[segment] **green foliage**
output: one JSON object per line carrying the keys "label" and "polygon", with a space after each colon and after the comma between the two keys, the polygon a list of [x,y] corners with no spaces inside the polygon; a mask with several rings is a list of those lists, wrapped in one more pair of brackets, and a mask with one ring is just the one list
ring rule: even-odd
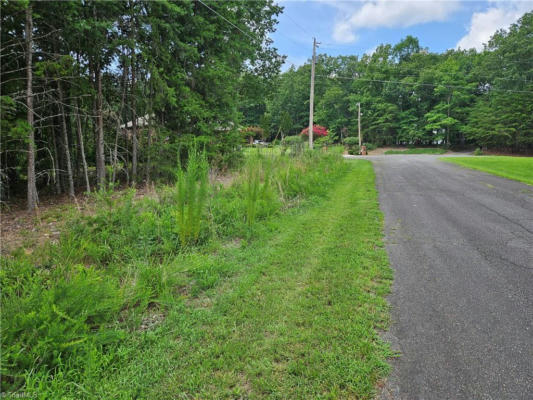
{"label": "green foliage", "polygon": [[483,154],[483,150],[482,152],[481,148],[476,148],[474,152],[473,153],[474,156],[482,156]]}
{"label": "green foliage", "polygon": [[[211,246],[219,246],[219,241],[257,238],[258,221],[264,221],[285,210],[327,196],[328,190],[348,168],[340,155],[306,152],[290,157],[258,152],[248,155],[243,171],[229,187],[208,187],[206,156],[193,149],[189,151],[186,168],[179,168],[177,184],[160,189],[139,199],[133,189],[119,195],[110,190],[93,193],[93,208],[84,216],[77,214],[68,221],[59,241],[39,247],[29,254],[21,250],[3,258],[0,272],[2,319],[2,388],[7,391],[21,390],[50,397],[80,398],[83,386],[88,392],[98,392],[102,375],[118,369],[129,357],[126,349],[152,335],[145,326],[154,318],[163,319],[170,304],[181,305],[181,292],[196,296],[215,287],[230,267],[226,264],[213,265],[204,256]],[[176,260],[184,260],[177,270]]]}
{"label": "green foliage", "polygon": [[295,135],[291,136],[287,136],[282,140],[281,144],[283,154],[289,150],[291,155],[300,155],[303,151],[305,147],[306,143],[304,135]]}
{"label": "green foliage", "polygon": [[182,246],[192,244],[198,241],[200,233],[208,191],[208,165],[205,153],[199,154],[195,148],[189,150],[186,170],[179,166],[177,177],[177,205],[175,214],[176,220],[177,230]]}
{"label": "green foliage", "polygon": [[343,140],[344,144],[347,149],[349,154],[355,155],[359,154],[360,150],[359,145],[359,139],[355,137],[348,137]]}
{"label": "green foliage", "polygon": [[280,130],[282,133],[282,137],[289,135],[293,127],[293,121],[288,111],[283,111],[280,122]]}
{"label": "green foliage", "polygon": [[[533,103],[530,99],[533,88],[533,45],[530,39],[533,22],[533,12],[528,12],[507,30],[498,31],[492,38],[484,51],[466,50],[449,50],[441,54],[433,53],[421,47],[417,38],[409,36],[394,45],[380,45],[373,54],[360,57],[353,55],[332,57],[322,54],[317,57],[315,94],[316,102],[316,120],[346,137],[358,131],[358,103],[361,104],[362,141],[382,145],[401,145],[462,147],[471,144],[514,151],[531,152],[533,148]],[[274,95],[266,110],[275,116],[287,110],[293,118],[296,126],[303,127],[308,124],[308,81],[310,64],[306,63],[297,69],[291,68],[280,76]],[[274,126],[280,126],[280,119],[273,119]]]}
{"label": "green foliage", "polygon": [[271,134],[272,124],[272,119],[270,115],[271,114],[266,113],[261,116],[260,121],[260,126],[262,130],[262,139],[264,140],[268,140]]}
{"label": "green foliage", "polygon": [[114,343],[124,337],[123,330],[107,326],[117,317],[125,298],[116,281],[108,280],[104,271],[81,265],[69,265],[53,267],[36,267],[27,259],[21,257],[17,259],[6,259],[1,272],[2,296],[2,369],[3,383],[7,381],[7,387],[3,385],[3,390],[19,387],[24,381],[24,371],[31,371],[37,368],[45,373],[51,373],[70,361],[83,366],[85,358],[92,352],[99,352],[108,345]]}
{"label": "green foliage", "polygon": [[[98,383],[95,397],[161,399],[185,397],[212,399],[247,397],[257,399],[281,398],[294,399],[343,398],[369,399],[375,397],[378,386],[389,369],[387,358],[394,355],[379,335],[388,325],[388,306],[385,297],[389,292],[392,276],[382,238],[383,218],[379,208],[372,167],[369,162],[357,160],[342,164],[343,174],[328,172],[327,195],[316,199],[304,208],[295,209],[256,225],[255,240],[227,241],[208,257],[196,254],[173,264],[174,270],[183,265],[194,270],[194,280],[209,287],[199,297],[189,296],[185,304],[174,305],[159,330],[151,331],[120,349],[119,367],[106,369]],[[319,170],[324,175],[326,165],[319,161]]]}
{"label": "green foliage", "polygon": [[[33,78],[36,119],[35,139],[39,149],[36,153],[37,186],[39,190],[62,192],[68,185],[66,174],[57,174],[57,170],[67,170],[65,155],[67,148],[59,138],[63,135],[61,117],[65,117],[75,186],[86,184],[81,168],[80,136],[83,141],[90,183],[94,183],[97,151],[93,137],[97,127],[98,101],[104,104],[103,130],[108,177],[116,176],[114,184],[132,183],[133,151],[134,142],[131,129],[126,135],[119,127],[140,117],[137,132],[137,185],[145,180],[172,183],[174,178],[174,155],[192,136],[203,142],[209,162],[220,168],[234,168],[242,162],[240,147],[243,140],[237,128],[242,121],[253,120],[245,125],[256,125],[266,110],[265,104],[283,60],[268,37],[275,30],[277,17],[283,8],[268,0],[258,0],[248,4],[238,1],[203,3],[191,1],[159,1],[109,2],[97,0],[88,2],[32,2],[34,34]],[[2,11],[11,18],[1,23],[0,42],[12,44],[2,47],[2,59],[11,61],[1,71],[2,91],[1,116],[2,140],[1,201],[7,196],[20,197],[25,193],[29,126],[25,125],[27,111],[24,101],[12,101],[26,91],[26,69],[17,67],[25,64],[25,2],[3,2]],[[58,104],[64,105],[65,115],[58,115]],[[97,80],[100,72],[103,77],[100,91]],[[116,147],[118,162],[112,163]],[[62,99],[58,98],[61,84]],[[52,120],[52,124],[39,122]]]}

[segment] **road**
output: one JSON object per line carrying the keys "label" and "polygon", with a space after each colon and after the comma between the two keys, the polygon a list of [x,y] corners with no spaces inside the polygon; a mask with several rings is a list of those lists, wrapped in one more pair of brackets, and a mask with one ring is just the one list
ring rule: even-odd
{"label": "road", "polygon": [[382,399],[469,399],[533,399],[533,187],[520,183],[439,161],[437,156],[421,155],[368,156],[375,168],[381,206],[385,216],[386,246],[395,275],[392,294],[389,299],[392,307],[392,326],[386,337],[402,355],[392,361],[393,369],[382,393]]}

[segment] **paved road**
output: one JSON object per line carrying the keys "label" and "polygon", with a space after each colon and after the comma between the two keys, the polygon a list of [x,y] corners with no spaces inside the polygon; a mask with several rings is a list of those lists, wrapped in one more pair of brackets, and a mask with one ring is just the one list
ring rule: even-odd
{"label": "paved road", "polygon": [[466,169],[440,161],[434,156],[400,155],[370,157],[375,167],[381,204],[386,224],[386,244],[395,274],[395,280],[390,300],[392,307],[392,326],[386,337],[402,355],[393,361],[393,370],[381,397],[385,399],[469,399],[533,399],[533,187],[480,172]]}

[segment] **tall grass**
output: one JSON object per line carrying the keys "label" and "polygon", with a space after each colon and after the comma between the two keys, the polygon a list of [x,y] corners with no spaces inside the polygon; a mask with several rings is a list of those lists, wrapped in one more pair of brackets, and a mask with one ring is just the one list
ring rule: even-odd
{"label": "tall grass", "polygon": [[199,237],[202,220],[208,193],[208,171],[209,167],[205,153],[200,153],[194,148],[189,150],[187,166],[185,170],[179,165],[177,176],[177,210],[176,215],[177,229],[180,241],[183,246],[197,242]]}
{"label": "tall grass", "polygon": [[36,248],[30,253],[22,249],[2,259],[0,274],[1,294],[2,347],[1,360],[2,390],[10,392],[19,390],[49,398],[79,398],[97,382],[100,375],[121,367],[116,360],[124,360],[124,342],[144,339],[142,320],[151,313],[164,315],[168,304],[181,304],[183,296],[193,296],[216,285],[230,267],[223,265],[210,265],[207,245],[249,236],[253,226],[285,210],[327,195],[328,190],[347,168],[339,155],[304,152],[299,156],[290,156],[253,154],[247,157],[246,165],[230,187],[210,186],[208,182],[208,167],[205,154],[191,149],[185,168],[178,168],[176,185],[159,188],[153,195],[138,199],[132,190],[121,196],[108,191],[95,194],[94,209],[86,215],[78,215],[69,220],[59,241]]}

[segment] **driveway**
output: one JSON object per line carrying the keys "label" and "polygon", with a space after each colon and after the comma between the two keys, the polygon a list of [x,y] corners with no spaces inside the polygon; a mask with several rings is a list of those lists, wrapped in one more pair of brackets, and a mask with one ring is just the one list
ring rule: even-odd
{"label": "driveway", "polygon": [[439,161],[437,156],[421,155],[368,156],[375,168],[381,206],[385,216],[386,244],[395,277],[390,301],[392,308],[392,326],[386,337],[402,355],[392,361],[393,369],[382,394],[382,399],[533,399],[533,187],[487,174]]}

